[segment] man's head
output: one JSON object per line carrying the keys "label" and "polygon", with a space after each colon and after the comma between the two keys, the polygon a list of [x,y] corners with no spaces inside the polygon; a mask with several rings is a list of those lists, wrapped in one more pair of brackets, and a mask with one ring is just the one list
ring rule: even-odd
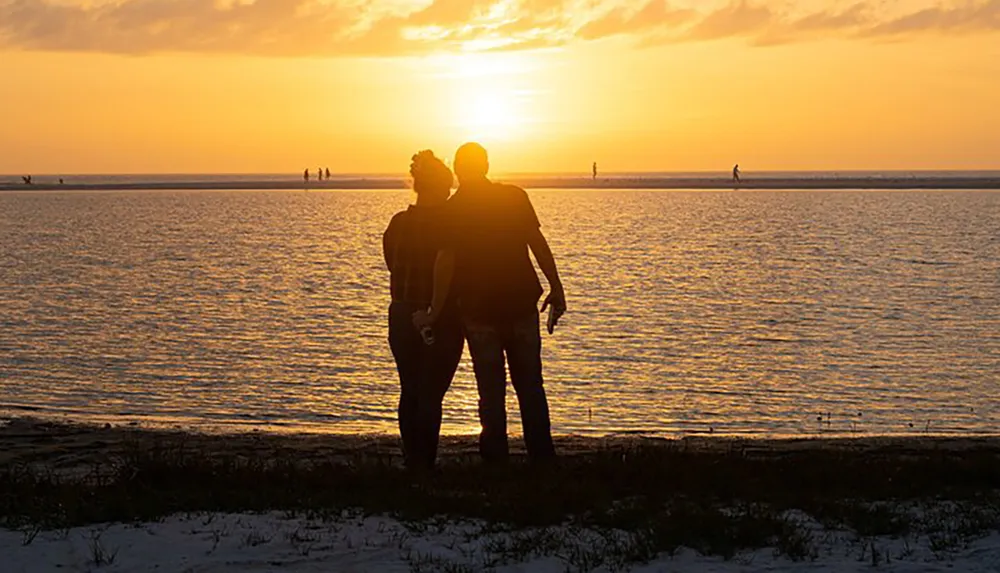
{"label": "man's head", "polygon": [[485,178],[489,170],[489,164],[487,152],[484,147],[477,143],[466,143],[459,148],[456,153],[453,166],[460,184],[465,183],[469,183],[481,180]]}

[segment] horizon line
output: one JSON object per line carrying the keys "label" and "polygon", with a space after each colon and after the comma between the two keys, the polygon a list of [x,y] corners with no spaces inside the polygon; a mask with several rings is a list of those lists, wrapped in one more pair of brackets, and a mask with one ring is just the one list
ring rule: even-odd
{"label": "horizon line", "polygon": [[[233,172],[225,171],[177,171],[63,172],[39,172],[29,171],[0,173],[0,178],[15,178],[19,181],[23,176],[40,177],[69,177],[73,176],[92,177],[107,176],[111,177],[164,176],[235,176],[239,177],[254,176],[288,176],[301,177],[304,171],[298,170],[287,171]],[[853,168],[805,169],[748,169],[740,166],[741,173],[768,174],[877,174],[881,173],[892,174],[993,173],[1000,174],[1000,166],[977,168]],[[619,170],[599,170],[599,176],[684,175],[708,175],[727,174],[731,172],[731,168],[720,169]],[[590,176],[590,169],[582,169],[578,171],[557,170],[553,171],[498,171],[491,174],[495,177],[512,176]],[[331,171],[331,177],[388,177],[411,178],[406,171]],[[311,174],[316,169],[310,169]]]}

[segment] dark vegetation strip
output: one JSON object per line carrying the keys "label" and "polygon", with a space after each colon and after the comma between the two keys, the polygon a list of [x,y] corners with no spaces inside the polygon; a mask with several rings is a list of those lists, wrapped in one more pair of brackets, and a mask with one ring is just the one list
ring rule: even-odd
{"label": "dark vegetation strip", "polygon": [[448,456],[434,474],[414,475],[399,467],[397,457],[359,451],[347,457],[303,461],[294,451],[273,450],[256,457],[243,453],[205,452],[197,442],[176,436],[130,441],[112,459],[93,463],[85,473],[61,473],[37,463],[13,462],[0,467],[0,525],[15,528],[27,524],[54,529],[103,522],[154,520],[179,512],[246,512],[286,510],[322,517],[348,509],[390,514],[411,522],[438,517],[472,518],[519,527],[542,527],[570,522],[586,527],[649,530],[660,536],[739,541],[736,545],[751,545],[785,527],[781,511],[798,509],[829,525],[848,527],[864,535],[905,534],[914,521],[899,509],[909,504],[943,499],[988,510],[999,506],[1000,458],[995,448],[901,450],[893,448],[874,448],[858,451],[824,448],[756,453],[743,449],[720,450],[686,449],[675,442],[647,441],[614,445],[568,455],[551,466],[533,466],[518,458],[502,467],[482,465],[474,456]]}

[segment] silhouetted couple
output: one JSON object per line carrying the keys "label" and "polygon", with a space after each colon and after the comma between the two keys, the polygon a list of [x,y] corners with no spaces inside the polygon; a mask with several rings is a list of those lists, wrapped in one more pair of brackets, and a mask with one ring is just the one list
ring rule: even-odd
{"label": "silhouetted couple", "polygon": [[392,300],[389,312],[389,341],[400,377],[399,423],[406,465],[421,468],[434,466],[442,417],[442,403],[454,375],[467,339],[477,382],[481,431],[479,443],[482,458],[496,463],[509,457],[506,420],[506,366],[519,402],[528,457],[537,461],[554,457],[547,398],[543,386],[539,303],[543,290],[528,254],[530,248],[551,287],[541,312],[550,306],[549,333],[566,309],[565,296],[553,256],[527,194],[519,187],[491,182],[487,177],[489,166],[486,149],[471,142],[458,149],[453,163],[460,186],[449,199],[454,177],[448,167],[429,150],[414,155],[410,170],[417,203],[393,217],[383,237],[384,259],[390,271]]}

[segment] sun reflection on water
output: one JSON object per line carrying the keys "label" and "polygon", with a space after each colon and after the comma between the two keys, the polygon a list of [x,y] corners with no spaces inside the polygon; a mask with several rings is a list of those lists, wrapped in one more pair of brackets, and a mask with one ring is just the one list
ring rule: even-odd
{"label": "sun reflection on water", "polygon": [[[1000,421],[995,395],[1000,358],[1000,307],[995,296],[1000,275],[1000,244],[993,235],[1000,218],[1000,193],[735,193],[532,191],[533,201],[559,260],[571,308],[556,336],[543,338],[546,382],[556,433],[752,434],[765,435],[993,432]],[[386,340],[387,276],[380,253],[380,235],[390,216],[410,200],[409,192],[350,192],[0,194],[0,377],[0,410],[104,420],[295,431],[395,432],[398,381]],[[444,431],[465,434],[477,432],[477,394],[467,354],[446,399]],[[510,429],[519,432],[516,397],[508,391]]]}

